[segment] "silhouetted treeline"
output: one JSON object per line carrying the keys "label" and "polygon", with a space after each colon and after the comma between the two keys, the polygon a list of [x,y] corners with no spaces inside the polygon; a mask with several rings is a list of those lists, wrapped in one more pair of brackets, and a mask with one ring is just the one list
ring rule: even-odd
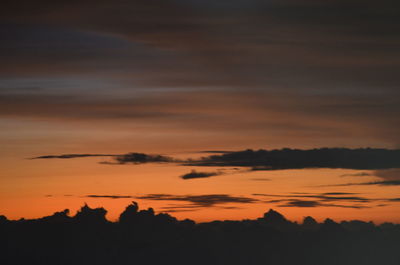
{"label": "silhouetted treeline", "polygon": [[301,225],[287,220],[278,212],[271,210],[262,217],[256,220],[230,221],[218,221],[197,224],[190,220],[179,221],[168,214],[155,214],[152,209],[139,210],[137,203],[131,203],[121,215],[118,222],[110,222],[105,219],[106,210],[102,208],[92,209],[85,204],[75,216],[70,217],[68,209],[40,219],[11,221],[0,215],[1,255],[0,264],[33,265],[56,265],[151,264],[200,264],[221,264],[310,265],[400,265],[400,225],[387,223],[377,226],[370,222],[354,221],[337,223],[329,219],[319,224],[311,217],[306,217]]}

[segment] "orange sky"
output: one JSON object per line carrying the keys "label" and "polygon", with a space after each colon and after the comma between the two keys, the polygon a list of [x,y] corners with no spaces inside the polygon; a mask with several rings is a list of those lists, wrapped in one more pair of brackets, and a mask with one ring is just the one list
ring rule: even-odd
{"label": "orange sky", "polygon": [[[181,180],[180,176],[194,169],[198,171],[214,171],[219,168],[210,167],[206,169],[195,167],[164,164],[132,165],[105,165],[97,162],[109,160],[109,158],[88,158],[40,160],[28,160],[29,151],[14,155],[7,159],[3,159],[3,167],[1,181],[0,212],[11,219],[26,218],[35,218],[51,214],[68,207],[73,213],[86,202],[92,207],[105,207],[108,211],[107,217],[111,220],[116,220],[125,207],[133,200],[138,201],[141,208],[153,207],[157,212],[164,211],[162,207],[191,205],[187,201],[158,201],[134,198],[111,199],[107,198],[86,198],[87,195],[143,196],[149,194],[193,195],[226,194],[234,196],[253,198],[260,201],[252,203],[228,203],[193,209],[193,211],[171,212],[172,215],[180,219],[188,218],[198,221],[206,221],[226,219],[250,219],[259,217],[270,208],[276,209],[292,220],[301,221],[304,216],[310,215],[321,221],[328,217],[338,221],[351,219],[372,220],[378,223],[387,221],[400,222],[398,214],[400,203],[388,203],[381,200],[398,197],[398,188],[394,187],[361,186],[337,187],[320,186],[342,183],[373,181],[378,178],[371,176],[347,176],[359,173],[374,173],[370,171],[336,169],[313,169],[246,172],[227,169],[224,175],[201,179]],[[286,196],[296,193],[319,194],[333,192],[354,193],[364,198],[375,199],[368,202],[358,203],[346,201],[334,203],[342,205],[360,205],[368,207],[360,209],[336,207],[279,207],[282,202],[267,202],[278,198],[259,196],[253,194],[264,194]],[[176,156],[199,155],[182,152]],[[226,209],[222,207],[238,207],[233,209]]]}
{"label": "orange sky", "polygon": [[[179,177],[194,170],[201,172],[218,171],[222,168],[184,166],[172,163],[137,165],[114,165],[98,164],[113,158],[29,159],[37,156],[71,154],[125,154],[131,152],[166,155],[174,157],[200,157],[208,150],[236,151],[250,149],[377,148],[396,149],[400,147],[399,40],[398,19],[391,5],[334,1],[154,1],[100,1],[94,4],[90,1],[39,1],[12,2],[0,12],[0,136],[0,213],[12,218],[36,218],[66,208],[76,211],[85,201],[92,206],[105,206],[109,211],[109,219],[115,220],[124,207],[134,198],[143,207],[154,207],[157,211],[182,204],[193,211],[172,212],[174,216],[198,220],[257,218],[272,206],[294,221],[311,214],[319,220],[329,217],[336,220],[353,219],[400,222],[398,188],[400,179],[397,168],[387,171],[359,171],[348,169],[315,169],[260,171],[230,169],[221,175],[198,179],[183,180]],[[228,202],[199,207],[187,196],[206,196],[211,194],[223,195]],[[323,194],[332,192],[359,197],[356,201],[347,198],[327,198]],[[133,197],[116,199],[84,197],[88,195],[120,195]],[[162,197],[143,199],[149,194],[165,194],[171,198]],[[309,197],[295,197],[299,193],[307,193]],[[269,194],[269,197],[253,195],[257,193]],[[365,183],[361,185],[345,185],[350,183]]]}

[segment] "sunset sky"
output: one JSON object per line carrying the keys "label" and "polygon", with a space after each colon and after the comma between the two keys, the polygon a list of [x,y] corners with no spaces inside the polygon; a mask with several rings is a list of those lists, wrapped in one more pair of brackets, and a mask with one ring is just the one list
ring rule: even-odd
{"label": "sunset sky", "polygon": [[116,220],[120,212],[133,200],[142,208],[153,207],[156,212],[166,212],[180,219],[188,218],[198,221],[257,218],[272,207],[290,219],[300,221],[308,214],[321,221],[328,217],[335,220],[356,219],[378,222],[400,222],[400,7],[398,1],[318,0],[232,0],[228,1],[192,0],[113,0],[59,0],[55,1],[7,0],[0,10],[0,214],[12,219],[40,217],[67,208],[74,212],[85,203],[93,207],[106,207],[109,220]]}

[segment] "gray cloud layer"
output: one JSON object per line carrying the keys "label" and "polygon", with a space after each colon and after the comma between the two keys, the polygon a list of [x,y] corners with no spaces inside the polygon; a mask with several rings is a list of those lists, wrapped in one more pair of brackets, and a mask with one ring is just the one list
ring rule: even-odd
{"label": "gray cloud layer", "polygon": [[[3,23],[25,25],[42,25],[103,33],[117,36],[161,50],[163,55],[157,58],[151,57],[151,68],[145,63],[148,58],[139,57],[144,70],[146,83],[156,85],[160,84],[183,85],[187,84],[204,85],[236,86],[241,85],[260,87],[271,86],[291,87],[301,81],[303,87],[319,86],[329,80],[329,86],[343,87],[373,87],[380,86],[385,89],[395,89],[398,80],[392,68],[400,63],[397,59],[399,39],[399,14],[398,3],[388,0],[378,1],[314,1],[310,0],[298,1],[290,0],[265,2],[256,0],[228,1],[216,3],[212,1],[172,1],[168,0],[134,1],[66,1],[49,2],[43,0],[34,2],[21,0],[22,1],[7,1],[1,13]],[[125,62],[117,61],[117,66],[125,70],[135,67]],[[103,49],[91,56],[93,62],[100,60]],[[8,72],[20,66],[8,59],[7,63],[15,67],[9,67]],[[156,70],[158,76],[151,81],[151,70]],[[60,54],[67,59],[72,49]],[[47,52],[44,60],[52,60],[52,55]],[[110,58],[106,65],[116,63]],[[166,65],[167,61],[172,58],[174,63]],[[292,76],[292,82],[287,81],[287,75]],[[102,42],[95,46],[101,48]],[[14,42],[19,41],[7,36]],[[49,64],[43,66],[51,69]],[[80,54],[74,54],[78,59]]]}
{"label": "gray cloud layer", "polygon": [[[240,0],[226,1],[196,0],[102,1],[85,0],[55,1],[5,0],[0,11],[0,82],[0,117],[50,119],[54,121],[108,120],[124,122],[128,120],[150,121],[163,129],[167,126],[176,130],[216,131],[228,134],[248,135],[285,143],[292,139],[288,146],[301,142],[313,146],[330,145],[362,146],[372,142],[374,146],[399,147],[400,124],[398,120],[400,109],[399,79],[400,59],[400,10],[398,2],[390,0],[375,1],[341,0],[282,0],[278,1]],[[150,87],[157,93],[147,93]]]}
{"label": "gray cloud layer", "polygon": [[[135,152],[119,155],[89,154],[78,154],[46,155],[33,158],[36,159],[71,158],[99,156],[111,156],[114,162],[106,162],[104,163],[129,164],[156,163],[173,163],[184,166],[215,167],[241,167],[250,168],[250,171],[267,170],[301,169],[306,168],[333,168],[381,170],[378,176],[389,178],[389,181],[398,181],[394,176],[398,176],[398,168],[400,168],[400,150],[394,149],[385,149],[363,148],[358,149],[338,148],[325,148],[304,150],[298,149],[287,149],[266,150],[262,149],[256,150],[233,151],[220,154],[207,156],[195,159],[176,159],[164,155],[139,153]],[[217,172],[207,173],[192,171],[181,178],[209,177],[222,174]]]}

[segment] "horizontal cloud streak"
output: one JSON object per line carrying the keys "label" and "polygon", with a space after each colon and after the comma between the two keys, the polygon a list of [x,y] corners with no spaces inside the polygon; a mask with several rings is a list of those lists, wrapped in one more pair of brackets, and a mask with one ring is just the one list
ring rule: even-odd
{"label": "horizontal cloud streak", "polygon": [[207,178],[220,175],[224,173],[218,172],[198,172],[194,170],[189,173],[185,174],[179,177],[186,180],[189,179],[206,178]]}
{"label": "horizontal cloud streak", "polygon": [[151,154],[139,153],[127,153],[127,154],[115,156],[114,159],[118,164],[133,164],[154,163],[163,163],[174,162],[173,158],[167,156],[161,155],[156,154],[156,155]]}
{"label": "horizontal cloud streak", "polygon": [[78,158],[95,157],[112,157],[117,156],[119,155],[111,154],[63,154],[61,155],[47,155],[30,158],[31,159],[69,159]]}
{"label": "horizontal cloud streak", "polygon": [[358,205],[342,205],[338,204],[322,203],[318,201],[303,200],[299,200],[293,199],[292,200],[288,200],[285,204],[280,205],[277,207],[298,207],[302,208],[319,207],[334,207],[345,208],[360,209],[369,208],[368,206]]}
{"label": "horizontal cloud streak", "polygon": [[257,170],[273,170],[292,169],[315,168],[334,168],[357,169],[375,169],[400,168],[400,150],[376,149],[369,148],[361,149],[333,148],[323,148],[321,149],[302,150],[298,149],[262,150],[250,150],[231,152],[226,154],[203,157],[202,159],[190,161],[185,164],[200,166],[230,166],[251,167]]}
{"label": "horizontal cloud streak", "polygon": [[[338,192],[325,192],[327,193],[303,194],[251,194],[254,196],[270,198],[278,198],[276,199],[270,199],[264,202],[271,203],[283,203],[277,206],[281,207],[331,207],[348,208],[361,209],[384,206],[382,203],[393,202],[398,202],[400,198],[370,198],[358,196],[354,196],[358,193]],[[376,203],[380,203],[377,206]]]}
{"label": "horizontal cloud streak", "polygon": [[371,185],[386,186],[399,186],[400,184],[400,180],[388,180],[386,181],[373,181],[369,182],[353,183],[337,184],[318,186],[321,187],[333,187],[350,186],[363,186],[367,185],[367,186]]}
{"label": "horizontal cloud streak", "polygon": [[162,194],[149,194],[137,196],[129,195],[102,195],[90,194],[83,197],[92,198],[119,199],[140,199],[144,200],[165,201],[176,201],[181,202],[190,203],[190,205],[176,205],[176,207],[181,208],[190,208],[213,207],[223,204],[237,203],[242,204],[249,204],[259,202],[259,200],[254,198],[241,196],[236,196],[225,194],[217,194],[195,195],[184,195]]}
{"label": "horizontal cloud streak", "polygon": [[[176,159],[169,156],[157,154],[147,154],[134,152],[120,155],[94,154],[75,154],[47,155],[35,157],[34,159],[71,158],[75,158],[97,156],[109,156],[113,158],[114,162],[103,162],[110,164],[131,164],[154,163],[174,163],[182,166],[217,167],[238,167],[251,168],[247,171],[277,170],[294,169],[319,168],[370,169],[393,169],[400,168],[400,150],[396,149],[385,149],[363,148],[359,149],[337,148],[327,148],[303,150],[299,149],[286,149],[266,150],[262,149],[258,150],[233,151],[221,154],[208,156],[194,159]],[[214,172],[208,173],[195,171],[182,176],[183,179],[209,177],[222,174],[221,172]],[[389,175],[393,180],[393,175],[398,173],[396,170],[391,170]],[[361,173],[356,176],[368,176],[370,173]],[[389,174],[385,172],[385,177]]]}
{"label": "horizontal cloud streak", "polygon": [[137,199],[151,200],[162,201],[175,201],[188,202],[194,205],[204,207],[213,207],[222,204],[236,203],[245,204],[249,204],[258,202],[258,200],[250,197],[235,196],[224,194],[197,195],[181,195],[159,194],[150,194],[142,196],[138,196]]}

